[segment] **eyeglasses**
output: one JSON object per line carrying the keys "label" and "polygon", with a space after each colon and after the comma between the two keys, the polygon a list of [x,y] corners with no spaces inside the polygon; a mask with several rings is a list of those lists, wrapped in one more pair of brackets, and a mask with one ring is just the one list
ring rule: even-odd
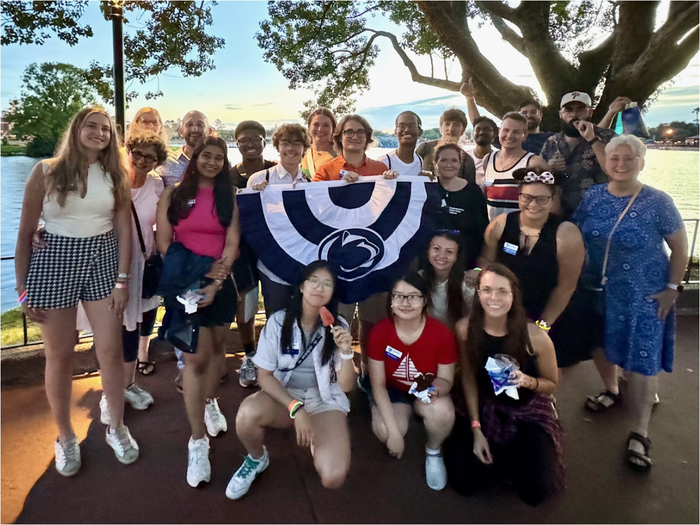
{"label": "eyeglasses", "polygon": [[413,131],[417,131],[419,127],[420,126],[416,123],[411,123],[407,124],[401,123],[396,125],[396,130],[401,131],[408,130]]}
{"label": "eyeglasses", "polygon": [[304,143],[299,141],[290,142],[288,141],[280,141],[279,144],[280,147],[283,147],[287,148],[292,147],[298,148],[296,147],[304,147]]}
{"label": "eyeglasses", "polygon": [[149,120],[138,118],[137,122],[145,126],[157,126],[161,123],[157,120]]}
{"label": "eyeglasses", "polygon": [[138,151],[131,150],[130,153],[133,159],[138,162],[143,160],[147,163],[153,163],[157,162],[157,158],[150,155],[145,155]]}
{"label": "eyeglasses", "polygon": [[322,281],[316,277],[312,277],[306,280],[313,289],[317,289],[321,288],[324,292],[332,292],[334,288],[334,285],[332,281]]}
{"label": "eyeglasses", "polygon": [[545,205],[554,197],[550,195],[540,196],[536,196],[525,193],[519,193],[519,198],[522,203],[526,204],[530,204],[534,200],[537,204],[541,205]]}
{"label": "eyeglasses", "polygon": [[416,295],[414,294],[408,295],[392,293],[391,295],[392,299],[392,303],[403,304],[405,300],[410,305],[415,306],[421,304],[423,297],[422,295]]}
{"label": "eyeglasses", "polygon": [[236,141],[238,145],[243,146],[252,146],[259,145],[264,139],[261,137],[257,137],[253,138],[245,138],[239,139]]}
{"label": "eyeglasses", "polygon": [[567,114],[571,114],[582,115],[588,113],[589,109],[586,105],[577,105],[575,106],[565,106],[560,110]]}
{"label": "eyeglasses", "polygon": [[365,138],[367,134],[366,130],[362,129],[356,130],[351,129],[347,129],[342,132],[343,137],[350,138],[357,136],[359,138]]}
{"label": "eyeglasses", "polygon": [[477,290],[480,295],[487,297],[493,296],[495,294],[497,299],[503,299],[512,294],[512,292],[504,288],[493,289],[489,287],[484,287]]}

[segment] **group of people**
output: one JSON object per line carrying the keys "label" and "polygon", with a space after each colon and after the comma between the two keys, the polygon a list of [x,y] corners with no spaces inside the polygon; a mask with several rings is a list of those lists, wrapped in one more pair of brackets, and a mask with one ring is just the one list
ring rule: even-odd
{"label": "group of people", "polygon": [[[71,365],[79,303],[92,327],[104,392],[100,407],[108,443],[121,463],[136,461],[140,449],[124,423],[124,402],[142,411],[153,403],[153,397],[135,383],[136,372],[149,375],[157,365],[148,358],[148,343],[162,295],[166,310],[162,328],[178,354],[179,381],[191,429],[186,480],[193,488],[211,479],[209,438],[227,431],[227,421],[218,405],[217,386],[225,378],[226,334],[235,319],[245,353],[239,376],[241,387],[261,387],[242,402],[236,416],[236,432],[248,454],[226,488],[227,498],[240,499],[271,460],[264,443],[265,429],[294,427],[298,444],[309,448],[324,487],[341,487],[351,466],[348,392],[357,384],[370,397],[373,432],[393,457],[401,458],[411,415],[418,414],[426,428],[425,475],[428,487],[441,491],[449,482],[458,493],[469,494],[483,486],[491,464],[509,477],[522,500],[534,506],[564,487],[563,435],[552,397],[568,367],[592,356],[605,388],[584,406],[597,413],[622,404],[621,378],[635,418],[625,457],[631,466],[647,470],[651,465],[648,428],[659,372],[673,370],[674,305],[687,260],[687,241],[682,219],[669,196],[639,182],[646,149],[641,141],[592,124],[591,97],[583,92],[566,93],[561,100],[561,132],[541,136],[541,107],[532,99],[504,116],[500,125],[478,114],[469,83],[463,85],[477,147],[466,153],[458,143],[468,124],[460,109],[449,109],[440,117],[441,140],[418,144],[423,124],[415,112],[405,111],[396,118],[397,149],[374,161],[365,154],[374,137],[370,124],[360,115],[335,116],[323,107],[310,114],[306,126],[284,123],[271,137],[280,162],[264,159],[265,129],[256,121],[242,121],[233,133],[243,160],[231,166],[226,143],[215,135],[201,111],[188,111],[178,132],[186,143],[176,151],[169,150],[161,116],[153,107],[137,111],[121,151],[114,123],[104,109],[88,106],[74,117],[54,158],[38,162],[27,181],[16,251],[17,299],[30,319],[41,324],[46,354],[46,392],[60,432],[55,443],[56,469],[64,476],[76,475],[81,465],[80,449],[70,419]],[[331,261],[312,261],[295,282],[287,282],[268,269],[241,235],[236,193],[243,189],[264,192],[268,185],[293,185],[336,180],[355,183],[365,176],[399,177],[426,176],[435,181],[442,201],[427,247],[389,290],[381,290],[358,304],[339,304],[336,269]],[[500,358],[516,364],[508,380],[519,395],[498,394],[485,366]],[[253,324],[260,282],[267,319],[256,348]],[[360,328],[359,378],[349,328],[356,309]],[[156,295],[148,270],[163,259]],[[43,235],[36,237],[40,218],[44,220]]]}

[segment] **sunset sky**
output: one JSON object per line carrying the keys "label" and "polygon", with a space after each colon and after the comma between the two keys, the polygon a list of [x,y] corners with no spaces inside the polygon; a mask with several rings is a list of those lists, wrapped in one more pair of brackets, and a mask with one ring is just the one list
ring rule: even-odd
{"label": "sunset sky", "polygon": [[[253,1],[231,2],[223,1],[213,8],[214,23],[209,33],[225,38],[227,45],[213,56],[217,68],[197,78],[183,78],[175,68],[144,85],[134,84],[126,89],[142,92],[161,89],[165,96],[149,102],[141,96],[132,102],[127,110],[127,122],[139,108],[147,104],[158,108],[165,119],[176,119],[191,109],[202,110],[212,120],[219,119],[230,127],[245,119],[259,120],[269,127],[277,123],[298,121],[303,101],[311,97],[310,89],[290,91],[283,77],[273,65],[264,62],[254,36],[259,27],[259,22],[267,17],[267,3]],[[412,82],[409,73],[387,42],[378,41],[382,50],[370,74],[371,88],[357,100],[357,112],[368,118],[375,128],[392,129],[395,115],[409,108],[422,116],[425,128],[437,126],[439,116],[445,108],[456,106],[464,108],[464,99],[458,94]],[[111,25],[102,18],[98,4],[94,2],[89,8],[85,20],[92,25],[95,36],[72,47],[52,37],[44,46],[2,46],[0,106],[7,110],[9,101],[20,96],[22,71],[32,62],[65,62],[84,68],[94,59],[104,64],[112,64]],[[681,73],[652,106],[644,117],[648,126],[673,120],[693,121],[692,110],[700,105],[698,55],[695,56],[686,70]],[[483,53],[497,66],[509,70],[508,76],[512,81],[539,89],[527,60],[502,41],[494,28],[486,27],[473,31]],[[378,29],[397,30],[390,22],[377,18],[372,21],[372,27]],[[415,58],[415,62],[422,73],[429,73],[428,60]],[[460,69],[456,62],[451,69],[455,80],[459,78]]]}

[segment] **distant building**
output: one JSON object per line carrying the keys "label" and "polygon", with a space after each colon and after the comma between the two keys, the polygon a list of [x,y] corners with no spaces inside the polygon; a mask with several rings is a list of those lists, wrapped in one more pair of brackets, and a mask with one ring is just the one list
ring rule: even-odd
{"label": "distant building", "polygon": [[699,144],[700,138],[699,134],[695,136],[687,137],[685,140],[685,144],[697,147]]}

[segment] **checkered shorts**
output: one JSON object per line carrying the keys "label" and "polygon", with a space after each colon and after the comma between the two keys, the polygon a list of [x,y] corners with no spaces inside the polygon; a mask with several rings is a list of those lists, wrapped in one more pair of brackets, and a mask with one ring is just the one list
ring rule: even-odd
{"label": "checkered shorts", "polygon": [[67,237],[48,233],[43,235],[48,247],[33,251],[27,281],[27,302],[29,307],[36,308],[56,309],[76,306],[79,300],[88,301],[97,301],[109,296],[116,280],[118,265],[118,245],[115,234],[111,231],[94,237],[80,238]]}

